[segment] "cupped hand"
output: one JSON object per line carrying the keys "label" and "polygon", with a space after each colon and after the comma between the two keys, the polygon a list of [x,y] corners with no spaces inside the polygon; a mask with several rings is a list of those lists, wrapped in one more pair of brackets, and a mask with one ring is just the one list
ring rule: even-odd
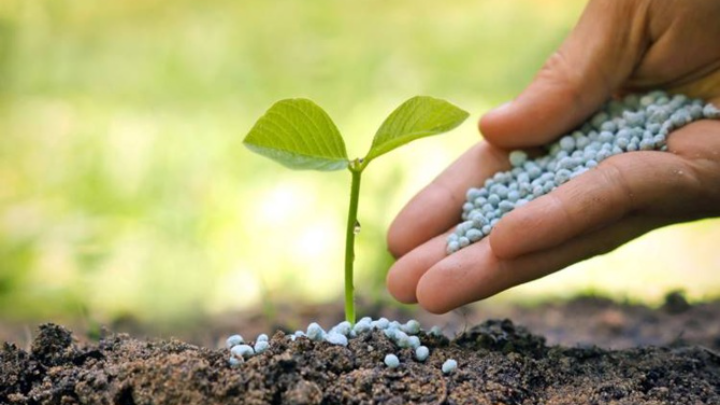
{"label": "cupped hand", "polygon": [[389,250],[398,260],[388,273],[387,282],[391,294],[401,302],[416,303],[432,312],[444,312],[551,273],[595,255],[605,253],[659,226],[720,215],[720,122],[703,120],[673,132],[668,140],[669,153],[652,151],[625,153],[608,158],[597,167],[506,215],[486,238],[449,256],[445,252],[447,234],[458,224],[467,188],[477,187],[496,172],[509,169],[508,150],[544,145],[582,123],[611,96],[659,88],[705,99],[720,107],[720,4],[715,0],[660,1],[656,0],[592,0],[574,30],[519,98],[483,116],[479,126],[487,142],[481,142],[469,150],[409,202],[391,225],[388,235]]}

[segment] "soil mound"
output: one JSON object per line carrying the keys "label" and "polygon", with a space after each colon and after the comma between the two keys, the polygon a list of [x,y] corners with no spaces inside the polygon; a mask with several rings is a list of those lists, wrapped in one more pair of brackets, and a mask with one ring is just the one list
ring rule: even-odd
{"label": "soil mound", "polygon": [[[80,344],[70,331],[59,325],[43,324],[28,353],[7,342],[0,351],[0,404],[116,404],[123,405],[208,403],[219,404],[600,404],[720,404],[720,356],[710,349],[697,346],[652,347],[621,350],[606,350],[595,347],[573,348],[546,345],[545,338],[532,334],[508,320],[484,322],[452,339],[421,334],[421,341],[431,349],[431,356],[423,363],[414,360],[411,349],[399,349],[380,332],[367,333],[351,340],[347,348],[301,338],[291,342],[281,331],[272,338],[270,349],[235,368],[228,366],[228,351],[203,348],[172,339],[152,341],[138,340],[124,334],[109,334],[95,343]],[[402,362],[399,368],[389,370],[382,361],[387,353],[396,353]],[[444,375],[440,366],[448,358],[456,359],[459,367],[453,374]]]}

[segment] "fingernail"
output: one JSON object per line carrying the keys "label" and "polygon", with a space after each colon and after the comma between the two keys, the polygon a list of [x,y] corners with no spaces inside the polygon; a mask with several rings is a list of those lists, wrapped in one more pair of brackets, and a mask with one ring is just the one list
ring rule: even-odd
{"label": "fingernail", "polygon": [[502,120],[502,116],[510,109],[512,105],[512,101],[508,101],[488,111],[480,117],[479,124],[480,131],[485,134],[488,129],[487,124],[492,126],[496,119],[496,116]]}

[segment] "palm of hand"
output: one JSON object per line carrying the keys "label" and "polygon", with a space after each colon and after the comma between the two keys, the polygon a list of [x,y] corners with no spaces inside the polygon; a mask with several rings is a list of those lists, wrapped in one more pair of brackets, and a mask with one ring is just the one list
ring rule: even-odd
{"label": "palm of hand", "polygon": [[[457,222],[466,190],[481,183],[495,172],[509,168],[506,148],[531,147],[546,143],[579,123],[613,92],[644,90],[659,86],[695,97],[701,96],[720,106],[720,48],[711,46],[720,36],[720,3],[710,0],[694,0],[690,2],[633,2],[637,6],[649,4],[656,8],[635,10],[644,13],[642,19],[628,12],[619,1],[610,4],[597,0],[590,4],[574,33],[551,58],[533,83],[516,101],[484,117],[481,126],[489,143],[482,142],[461,157],[405,207],[393,223],[388,236],[389,249],[399,259],[388,275],[388,288],[397,299],[404,302],[418,302],[431,312],[443,312],[548,274],[589,257],[606,252],[648,231],[668,224],[720,215],[720,122],[699,121],[673,133],[668,140],[669,153],[639,152],[612,156],[595,169],[505,216],[497,225],[489,237],[450,256],[445,256],[445,235]],[[596,34],[618,25],[618,17],[625,17],[629,28],[625,37]],[[579,77],[569,74],[569,66],[578,66],[583,75]]]}

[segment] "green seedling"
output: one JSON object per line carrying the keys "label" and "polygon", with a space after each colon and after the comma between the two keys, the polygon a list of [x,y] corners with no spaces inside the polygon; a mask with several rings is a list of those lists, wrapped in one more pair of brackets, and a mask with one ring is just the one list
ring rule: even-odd
{"label": "green seedling", "polygon": [[376,132],[371,147],[365,157],[349,160],[344,141],[336,126],[326,112],[310,99],[287,99],[276,102],[255,124],[242,142],[252,151],[270,158],[291,169],[329,171],[348,169],[351,174],[351,186],[346,238],[345,261],[345,319],[354,325],[355,320],[353,273],[355,235],[359,223],[357,219],[361,174],[372,160],[392,150],[417,139],[446,132],[458,126],[468,117],[468,113],[443,100],[418,95],[406,101],[391,113]]}

